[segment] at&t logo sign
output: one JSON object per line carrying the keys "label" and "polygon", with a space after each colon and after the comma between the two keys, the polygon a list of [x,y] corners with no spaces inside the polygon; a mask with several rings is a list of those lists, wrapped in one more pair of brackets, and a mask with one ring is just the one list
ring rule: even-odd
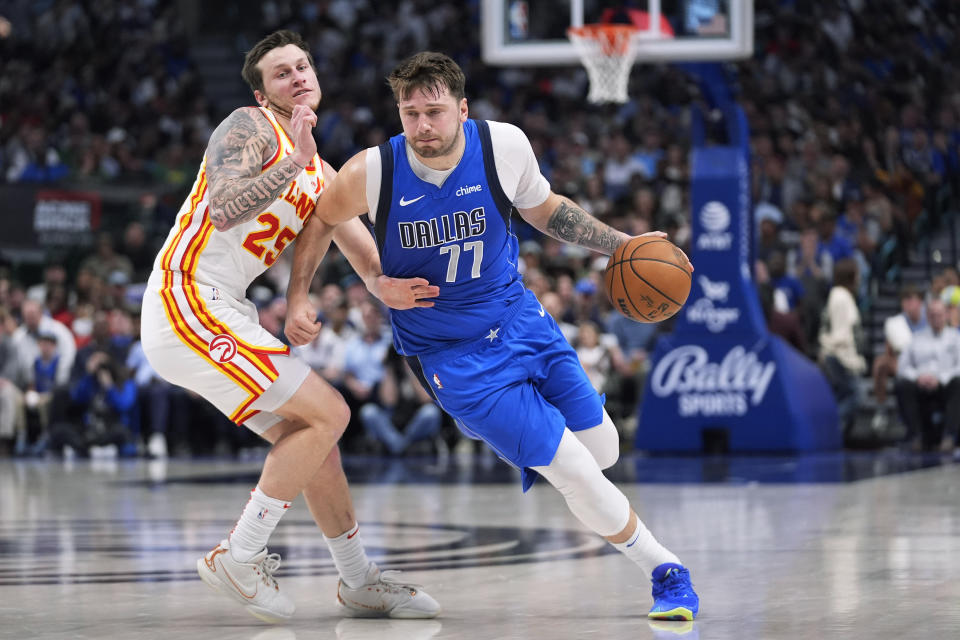
{"label": "at&t logo sign", "polygon": [[212,359],[218,362],[223,363],[231,361],[237,353],[237,342],[232,336],[225,334],[219,334],[210,341],[208,348],[209,353]]}
{"label": "at&t logo sign", "polygon": [[701,250],[724,251],[731,249],[733,237],[729,231],[731,216],[728,208],[721,201],[710,201],[704,205],[699,214],[701,224],[703,231],[697,239],[696,247]]}

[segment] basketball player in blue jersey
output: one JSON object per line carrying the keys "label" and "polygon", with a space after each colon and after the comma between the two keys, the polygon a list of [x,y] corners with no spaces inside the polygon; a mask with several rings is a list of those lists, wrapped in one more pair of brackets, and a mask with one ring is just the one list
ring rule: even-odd
{"label": "basketball player in blue jersey", "polygon": [[[530,143],[519,128],[505,123],[469,120],[463,71],[443,53],[421,52],[401,63],[388,78],[398,104],[404,132],[381,146],[360,152],[346,163],[317,206],[316,216],[335,226],[369,211],[384,274],[398,278],[421,277],[441,288],[433,306],[390,311],[395,344],[437,402],[468,436],[484,440],[500,457],[521,469],[525,491],[539,474],[560,491],[575,516],[641,567],[652,578],[654,604],[648,615],[656,619],[693,620],[700,606],[685,566],[646,529],[622,492],[601,473],[619,458],[618,434],[572,349],[534,295],[524,287],[517,269],[518,243],[511,230],[511,211],[515,206],[522,218],[552,237],[609,255],[630,237],[589,216],[575,202],[553,193],[540,171]],[[300,236],[288,293],[287,335],[296,345],[311,340],[319,329],[306,295],[325,248],[321,234],[307,228]]]}

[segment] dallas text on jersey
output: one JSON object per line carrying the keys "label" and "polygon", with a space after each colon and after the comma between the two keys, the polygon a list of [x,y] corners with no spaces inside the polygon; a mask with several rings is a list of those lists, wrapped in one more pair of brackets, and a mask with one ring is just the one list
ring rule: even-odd
{"label": "dallas text on jersey", "polygon": [[461,211],[443,215],[426,220],[422,220],[398,223],[401,246],[405,249],[426,248],[443,245],[448,243],[482,235],[486,229],[485,212],[483,207],[478,207],[469,212]]}

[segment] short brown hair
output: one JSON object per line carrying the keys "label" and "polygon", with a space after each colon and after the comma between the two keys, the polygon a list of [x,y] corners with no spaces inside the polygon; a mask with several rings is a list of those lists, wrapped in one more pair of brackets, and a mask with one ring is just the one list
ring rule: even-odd
{"label": "short brown hair", "polygon": [[274,49],[292,44],[304,51],[311,66],[316,69],[309,47],[301,35],[289,30],[279,30],[263,38],[246,54],[242,72],[242,76],[252,91],[264,91],[262,73],[257,65],[264,56]]}
{"label": "short brown hair", "polygon": [[396,66],[387,79],[398,103],[409,96],[415,90],[428,91],[438,96],[445,87],[458,102],[465,97],[465,76],[458,64],[447,55],[438,52],[424,51],[409,57]]}
{"label": "short brown hair", "polygon": [[911,298],[917,298],[922,300],[924,296],[922,290],[917,285],[910,283],[906,283],[900,288],[899,299],[903,300]]}
{"label": "short brown hair", "polygon": [[844,258],[837,261],[833,267],[833,285],[846,288],[856,296],[856,284],[858,272],[858,266],[855,258]]}

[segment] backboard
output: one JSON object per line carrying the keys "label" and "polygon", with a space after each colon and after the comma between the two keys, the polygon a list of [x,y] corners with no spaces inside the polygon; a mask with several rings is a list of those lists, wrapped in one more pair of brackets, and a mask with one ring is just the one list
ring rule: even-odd
{"label": "backboard", "polygon": [[644,31],[644,37],[638,48],[637,62],[692,61],[722,60],[749,57],[753,50],[753,0],[481,0],[482,44],[484,62],[491,65],[511,66],[566,65],[577,64],[581,61],[566,35],[567,27],[609,21],[635,24]]}

